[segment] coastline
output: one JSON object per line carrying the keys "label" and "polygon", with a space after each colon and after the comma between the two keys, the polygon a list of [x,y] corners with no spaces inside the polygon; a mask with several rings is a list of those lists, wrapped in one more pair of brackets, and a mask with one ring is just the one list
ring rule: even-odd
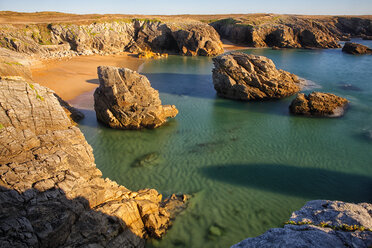
{"label": "coastline", "polygon": [[91,92],[96,88],[98,83],[97,68],[100,65],[104,65],[121,67],[125,67],[136,71],[140,69],[141,64],[143,64],[144,60],[135,57],[129,53],[122,53],[120,54],[103,56],[97,55],[83,56],[79,56],[67,59],[57,60],[47,60],[31,65],[31,70],[33,81],[34,81],[41,85],[49,88],[56,92],[61,98],[67,101],[70,101],[87,92]]}

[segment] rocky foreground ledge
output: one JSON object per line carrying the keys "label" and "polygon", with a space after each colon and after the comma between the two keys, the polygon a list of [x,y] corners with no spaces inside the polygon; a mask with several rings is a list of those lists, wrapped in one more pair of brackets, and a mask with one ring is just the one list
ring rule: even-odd
{"label": "rocky foreground ledge", "polygon": [[0,83],[0,242],[1,247],[144,247],[144,238],[160,238],[170,225],[170,220],[175,214],[174,210],[183,204],[186,198],[174,196],[164,201],[159,193],[153,189],[147,189],[134,192],[108,179],[102,178],[102,173],[96,168],[92,151],[80,130],[73,124],[60,104],[52,91],[46,88],[19,78],[1,78]]}
{"label": "rocky foreground ledge", "polygon": [[309,202],[298,211],[294,212],[289,220],[283,228],[274,228],[259,236],[254,238],[248,238],[230,248],[280,248],[285,247],[298,248],[302,247],[323,248],[339,247],[368,248],[372,246],[372,204],[366,203],[362,203],[356,204],[337,201],[319,200]]}

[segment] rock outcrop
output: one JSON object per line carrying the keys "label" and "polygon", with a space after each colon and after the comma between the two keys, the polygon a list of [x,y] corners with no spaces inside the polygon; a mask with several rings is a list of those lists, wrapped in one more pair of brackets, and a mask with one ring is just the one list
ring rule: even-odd
{"label": "rock outcrop", "polygon": [[298,94],[296,98],[291,102],[290,109],[291,113],[298,115],[312,116],[327,117],[339,117],[343,115],[345,110],[348,105],[349,101],[347,99],[334,95],[335,94],[317,92],[313,92],[307,95],[302,93]]}
{"label": "rock outcrop", "polygon": [[290,219],[283,228],[274,228],[259,236],[254,238],[249,238],[231,247],[233,248],[268,247],[312,247],[316,248],[333,247],[371,247],[372,243],[372,204],[366,203],[355,204],[351,203],[346,203],[338,201],[316,200],[308,202],[302,209],[293,213]]}
{"label": "rock outcrop", "polygon": [[217,31],[223,39],[227,39],[236,44],[245,45],[255,47],[272,47],[274,46],[284,48],[339,48],[338,40],[348,40],[352,37],[367,37],[372,35],[372,19],[369,17],[328,17],[310,16],[288,15],[260,14],[252,14],[250,15],[243,15],[218,20],[210,23]]}
{"label": "rock outcrop", "polygon": [[4,25],[0,25],[0,46],[12,50],[30,55],[36,55],[43,58],[98,54],[113,54],[127,51],[131,52],[150,51],[157,53],[173,53],[190,56],[214,56],[223,53],[222,43],[218,34],[212,27],[207,24],[196,21],[163,22],[159,20],[121,19],[113,21],[95,22],[87,24],[70,23],[66,24],[61,23],[57,24],[33,24],[20,27],[8,24]]}
{"label": "rock outcrop", "polygon": [[94,106],[98,120],[112,128],[127,129],[155,128],[165,123],[167,118],[174,117],[179,113],[174,105],[161,105],[158,91],[152,88],[150,83],[146,77],[136,72],[126,68],[122,68],[103,66],[97,67],[100,85],[94,93]]}
{"label": "rock outcrop", "polygon": [[370,54],[372,54],[372,49],[369,48],[369,47],[359,44],[356,43],[346,42],[343,47],[342,50],[343,52],[355,55]]}
{"label": "rock outcrop", "polygon": [[213,59],[214,64],[213,75],[213,83],[218,95],[222,97],[239,100],[263,100],[283,98],[294,94],[300,90],[298,83],[300,82],[297,76],[288,72],[276,68],[272,60],[262,56],[250,55],[242,53],[232,53],[219,56]]}
{"label": "rock outcrop", "polygon": [[1,78],[0,83],[0,228],[0,247],[144,247],[144,238],[160,238],[168,228],[171,212],[167,205],[177,206],[179,212],[179,204],[172,201],[185,201],[185,197],[169,199],[163,202],[162,197],[156,190],[147,189],[134,192],[108,179],[102,178],[102,173],[96,168],[92,151],[79,129],[74,126],[52,91],[37,84],[28,82],[20,78]]}
{"label": "rock outcrop", "polygon": [[227,39],[234,43],[255,47],[272,47],[274,46],[282,48],[305,48],[309,47],[320,48],[336,48],[340,47],[332,32],[326,28],[326,25],[311,19],[300,18],[295,16],[278,16],[268,15],[261,18],[255,18],[258,20],[252,20],[248,18],[233,19],[233,18],[219,20],[210,24],[215,28],[222,38]]}

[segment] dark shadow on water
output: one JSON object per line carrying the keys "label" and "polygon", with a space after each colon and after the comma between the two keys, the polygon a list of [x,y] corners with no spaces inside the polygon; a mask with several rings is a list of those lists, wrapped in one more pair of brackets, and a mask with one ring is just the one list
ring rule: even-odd
{"label": "dark shadow on water", "polygon": [[184,96],[188,96],[201,98],[214,99],[216,98],[216,94],[214,89],[211,75],[184,74],[162,73],[146,73],[143,75],[147,76],[153,88],[157,90],[161,93],[165,93],[175,95]]}
{"label": "dark shadow on water", "polygon": [[95,79],[90,79],[85,81],[92,84],[96,84],[99,85],[100,83],[99,84],[99,79],[97,78]]}
{"label": "dark shadow on water", "polygon": [[321,199],[338,200],[356,202],[372,202],[372,177],[345,173],[316,168],[304,168],[286,165],[272,164],[251,164],[241,165],[233,164],[231,165],[223,165],[209,166],[201,169],[201,173],[212,180],[217,180],[234,185],[248,187],[276,193],[309,199]]}

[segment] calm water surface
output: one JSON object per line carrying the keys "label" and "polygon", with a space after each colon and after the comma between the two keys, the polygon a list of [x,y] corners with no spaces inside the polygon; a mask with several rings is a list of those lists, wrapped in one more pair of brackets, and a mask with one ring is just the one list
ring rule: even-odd
{"label": "calm water surface", "polygon": [[[223,99],[216,96],[211,78],[212,62],[211,58],[171,56],[167,59],[155,60],[145,64],[142,71],[149,79],[153,87],[159,90],[163,104],[175,104],[179,110],[178,116],[157,130],[123,131],[109,129],[97,124],[93,110],[85,110],[87,117],[80,126],[88,141],[93,147],[97,165],[104,175],[131,189],[154,188],[166,196],[172,193],[185,193],[193,195],[189,208],[180,215],[163,240],[150,242],[148,247],[228,247],[247,237],[257,236],[270,228],[279,227],[288,219],[292,211],[300,208],[306,201],[314,199],[326,199],[356,202],[372,202],[372,139],[368,139],[368,132],[372,130],[372,56],[355,56],[343,54],[340,49],[328,50],[285,50],[256,49],[243,52],[270,57],[280,69],[287,70],[315,83],[320,91],[335,93],[350,100],[350,107],[344,118],[330,119],[296,117],[289,114],[288,107],[293,97],[278,101],[246,103]],[[141,167],[132,167],[136,160],[147,154],[153,154],[156,159],[152,165]],[[368,45],[372,45],[371,41],[362,41]]]}

